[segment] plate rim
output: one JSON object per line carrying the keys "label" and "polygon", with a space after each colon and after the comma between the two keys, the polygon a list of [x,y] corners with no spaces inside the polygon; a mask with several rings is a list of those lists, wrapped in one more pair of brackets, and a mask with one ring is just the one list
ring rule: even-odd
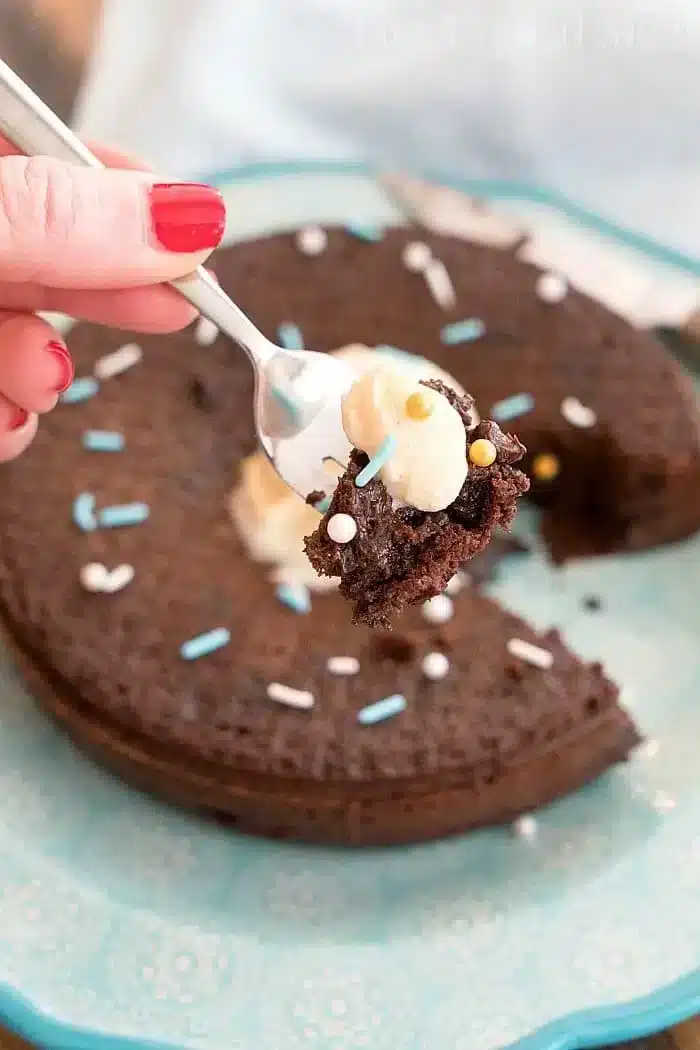
{"label": "plate rim", "polygon": [[[504,1050],[584,1050],[651,1035],[672,1027],[700,1013],[700,967],[641,997],[615,1004],[605,1004],[556,1018],[507,1046]],[[700,260],[682,253],[640,233],[617,225],[601,215],[591,212],[553,190],[520,183],[467,178],[436,172],[424,175],[427,180],[465,193],[493,200],[507,200],[546,206],[585,227],[609,237],[647,256],[700,277]],[[34,1002],[9,984],[0,982],[0,1018],[5,1026],[21,1037],[50,1050],[184,1050],[180,1045],[115,1035],[89,1028],[67,1024],[43,1010]],[[362,162],[310,160],[253,163],[210,174],[204,180],[222,187],[244,182],[252,183],[297,175],[340,176],[376,180],[376,168]]]}

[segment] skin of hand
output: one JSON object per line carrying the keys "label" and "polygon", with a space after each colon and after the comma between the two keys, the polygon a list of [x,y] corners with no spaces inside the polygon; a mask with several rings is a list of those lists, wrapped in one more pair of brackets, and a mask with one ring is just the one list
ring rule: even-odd
{"label": "skin of hand", "polygon": [[73,365],[66,346],[55,328],[35,315],[36,310],[65,313],[80,319],[146,332],[172,332],[188,325],[196,316],[194,309],[165,282],[186,275],[203,263],[224,236],[225,210],[220,192],[207,185],[163,182],[133,160],[99,147],[94,151],[108,168],[100,170],[78,167],[44,157],[25,158],[0,138],[0,461],[10,460],[25,450],[35,435],[40,415],[50,411],[73,379]]}

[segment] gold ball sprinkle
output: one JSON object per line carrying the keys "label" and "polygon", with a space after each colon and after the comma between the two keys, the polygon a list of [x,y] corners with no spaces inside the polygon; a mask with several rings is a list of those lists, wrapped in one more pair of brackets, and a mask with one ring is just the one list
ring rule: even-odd
{"label": "gold ball sprinkle", "polygon": [[433,412],[433,406],[427,396],[420,392],[415,392],[408,397],[405,403],[405,409],[407,417],[417,420],[423,420],[428,418]]}
{"label": "gold ball sprinkle", "polygon": [[533,474],[536,480],[544,482],[549,482],[554,480],[560,473],[560,463],[556,455],[552,453],[540,453],[533,459]]}
{"label": "gold ball sprinkle", "polygon": [[473,442],[469,449],[469,459],[475,466],[482,467],[487,467],[495,462],[497,455],[497,451],[495,445],[489,439],[480,438]]}

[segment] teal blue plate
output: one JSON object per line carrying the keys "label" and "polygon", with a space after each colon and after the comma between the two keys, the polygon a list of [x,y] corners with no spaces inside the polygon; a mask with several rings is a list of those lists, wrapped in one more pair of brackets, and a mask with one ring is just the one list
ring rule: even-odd
{"label": "teal blue plate", "polygon": [[[660,1029],[700,1010],[700,540],[649,554],[575,564],[553,573],[538,550],[506,567],[495,589],[504,601],[542,625],[557,623],[580,653],[602,658],[623,685],[626,702],[653,743],[626,767],[540,814],[534,841],[503,828],[420,848],[359,852],[313,849],[240,837],[153,802],[122,785],[84,759],[35,707],[7,665],[2,669],[0,722],[0,1012],[7,1022],[39,1045],[60,1050],[303,1050],[490,1050],[515,1044],[522,1050],[564,1050],[603,1044]],[[229,185],[232,237],[245,237],[310,221],[392,222],[398,218],[370,180],[360,173],[316,169],[234,180]],[[583,609],[582,598],[591,593],[602,596],[605,607],[595,614]],[[533,531],[526,515],[518,528]]]}

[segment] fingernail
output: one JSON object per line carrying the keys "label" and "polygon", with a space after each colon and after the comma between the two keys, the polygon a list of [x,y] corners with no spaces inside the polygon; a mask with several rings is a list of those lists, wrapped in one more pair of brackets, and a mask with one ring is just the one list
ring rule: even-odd
{"label": "fingernail", "polygon": [[151,219],[153,232],[159,244],[170,252],[187,253],[213,249],[220,243],[225,227],[225,208],[222,197],[218,190],[203,184],[179,183],[155,183],[149,190]]}
{"label": "fingernail", "polygon": [[57,340],[50,340],[45,349],[55,358],[59,368],[58,378],[55,385],[55,389],[58,394],[63,393],[72,383],[74,376],[74,364],[65,344]]}
{"label": "fingernail", "polygon": [[28,411],[17,406],[8,423],[8,431],[15,431],[22,428],[27,423],[29,416]]}

